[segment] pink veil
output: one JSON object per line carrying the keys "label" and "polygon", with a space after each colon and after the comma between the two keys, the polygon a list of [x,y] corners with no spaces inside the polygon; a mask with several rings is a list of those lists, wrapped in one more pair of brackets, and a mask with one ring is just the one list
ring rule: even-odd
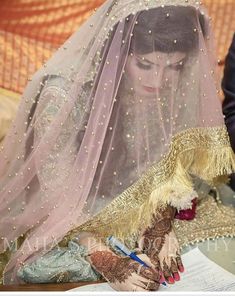
{"label": "pink veil", "polygon": [[[213,45],[207,16],[197,1],[174,0],[168,1],[121,0],[106,2],[54,55],[30,80],[23,94],[17,116],[0,150],[0,252],[4,251],[21,237],[26,238],[21,246],[14,251],[4,273],[4,284],[18,283],[17,270],[25,261],[29,262],[42,255],[61,241],[66,235],[77,232],[82,225],[104,236],[110,234],[124,236],[149,223],[151,215],[155,209],[168,203],[180,209],[187,208],[191,203],[193,187],[191,175],[196,175],[210,182],[221,176],[231,173],[234,168],[234,158],[224,124],[216,83],[215,60],[213,56]],[[159,25],[151,27],[151,22],[156,19]],[[154,63],[145,60],[153,58],[152,52],[156,59]],[[142,75],[137,75],[136,66]],[[165,72],[160,73],[161,66]]]}

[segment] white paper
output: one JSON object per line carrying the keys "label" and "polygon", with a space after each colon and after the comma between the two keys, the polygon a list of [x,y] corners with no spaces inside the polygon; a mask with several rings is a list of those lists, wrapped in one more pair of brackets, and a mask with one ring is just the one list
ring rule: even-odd
{"label": "white paper", "polygon": [[99,292],[108,291],[114,292],[115,290],[110,287],[107,283],[101,283],[99,284],[93,284],[80,287],[69,290],[69,292],[72,291],[70,292],[83,291],[92,292],[96,292],[101,291]]}
{"label": "white paper", "polygon": [[[185,272],[181,274],[181,280],[173,285],[168,285],[168,289],[163,289],[168,292],[183,291],[203,291],[207,292],[226,291],[235,291],[235,275],[227,271],[209,259],[197,248],[196,248],[183,255],[182,258],[185,268]],[[162,288],[159,290],[163,290]]]}
{"label": "white paper", "polygon": [[[185,272],[180,274],[181,276],[181,280],[172,285],[167,284],[167,288],[161,285],[158,291],[170,292],[189,291],[195,291],[200,292],[205,291],[209,292],[224,291],[235,291],[235,275],[227,271],[209,259],[197,248],[196,248],[181,256],[185,267]],[[91,292],[104,291],[115,291],[106,283],[102,283],[100,284],[96,284],[79,287],[68,291],[87,291]]]}

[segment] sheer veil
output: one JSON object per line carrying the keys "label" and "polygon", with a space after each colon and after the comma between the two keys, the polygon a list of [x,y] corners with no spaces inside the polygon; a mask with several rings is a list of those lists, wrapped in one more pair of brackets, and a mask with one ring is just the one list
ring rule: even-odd
{"label": "sheer veil", "polygon": [[53,56],[30,80],[23,94],[17,116],[0,150],[0,249],[3,253],[12,242],[21,237],[25,239],[20,248],[13,253],[4,273],[4,284],[18,283],[17,270],[25,262],[29,262],[48,251],[66,236],[71,236],[83,228],[104,236],[111,234],[123,237],[150,223],[152,213],[159,207],[170,204],[180,209],[187,208],[191,203],[193,188],[191,176],[195,175],[212,183],[220,177],[231,173],[235,167],[233,154],[223,120],[216,79],[216,64],[209,21],[205,11],[197,0],[108,0],[88,20],[84,25],[63,44]]}

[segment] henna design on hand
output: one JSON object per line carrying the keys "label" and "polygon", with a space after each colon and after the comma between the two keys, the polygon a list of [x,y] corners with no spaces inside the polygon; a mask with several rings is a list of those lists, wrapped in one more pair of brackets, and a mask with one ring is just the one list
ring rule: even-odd
{"label": "henna design on hand", "polygon": [[132,273],[136,273],[140,275],[157,283],[159,287],[160,275],[154,269],[150,268],[146,268],[142,266],[128,257],[120,257],[116,255],[109,251],[96,251],[89,255],[91,262],[92,266],[107,280],[111,283],[120,282],[118,283],[124,282],[130,277]]}
{"label": "henna design on hand", "polygon": [[154,291],[158,290],[159,286],[159,284],[155,282],[149,281],[146,285],[145,289],[147,290]]}
{"label": "henna design on hand", "polygon": [[158,211],[157,213],[153,215],[153,224],[145,230],[144,235],[143,233],[144,241],[143,245],[144,247],[144,253],[148,255],[150,258],[154,260],[161,250],[165,242],[165,235],[170,233],[172,229],[172,221],[174,217],[175,213],[175,209],[172,207],[168,205],[166,209]]}
{"label": "henna design on hand", "polygon": [[172,257],[171,262],[171,269],[172,273],[177,273],[178,271],[178,267],[174,259]]}
{"label": "henna design on hand", "polygon": [[94,268],[106,278],[109,282],[114,283],[115,281],[124,282],[131,274],[131,273],[135,272],[134,266],[132,264],[128,264],[127,260],[125,260],[129,258],[121,258],[115,255],[108,251],[96,251],[90,255],[90,259],[92,264]]}
{"label": "henna design on hand", "polygon": [[172,277],[171,272],[168,266],[165,261],[165,258],[163,261],[163,273],[165,278],[167,279],[171,277],[171,275]]}
{"label": "henna design on hand", "polygon": [[179,254],[178,255],[175,260],[176,260],[177,265],[179,270],[182,272],[184,271],[184,267],[182,261],[182,260]]}

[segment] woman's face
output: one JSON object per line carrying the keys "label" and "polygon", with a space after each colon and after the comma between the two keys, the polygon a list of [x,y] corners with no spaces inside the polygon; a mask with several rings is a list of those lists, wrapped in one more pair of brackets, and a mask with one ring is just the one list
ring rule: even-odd
{"label": "woman's face", "polygon": [[177,52],[171,53],[154,52],[143,55],[132,53],[128,56],[127,62],[125,70],[125,77],[127,78],[128,86],[140,95],[149,97],[158,96],[159,93],[163,88],[176,86],[178,83],[179,72],[183,67],[186,60],[186,53]]}

